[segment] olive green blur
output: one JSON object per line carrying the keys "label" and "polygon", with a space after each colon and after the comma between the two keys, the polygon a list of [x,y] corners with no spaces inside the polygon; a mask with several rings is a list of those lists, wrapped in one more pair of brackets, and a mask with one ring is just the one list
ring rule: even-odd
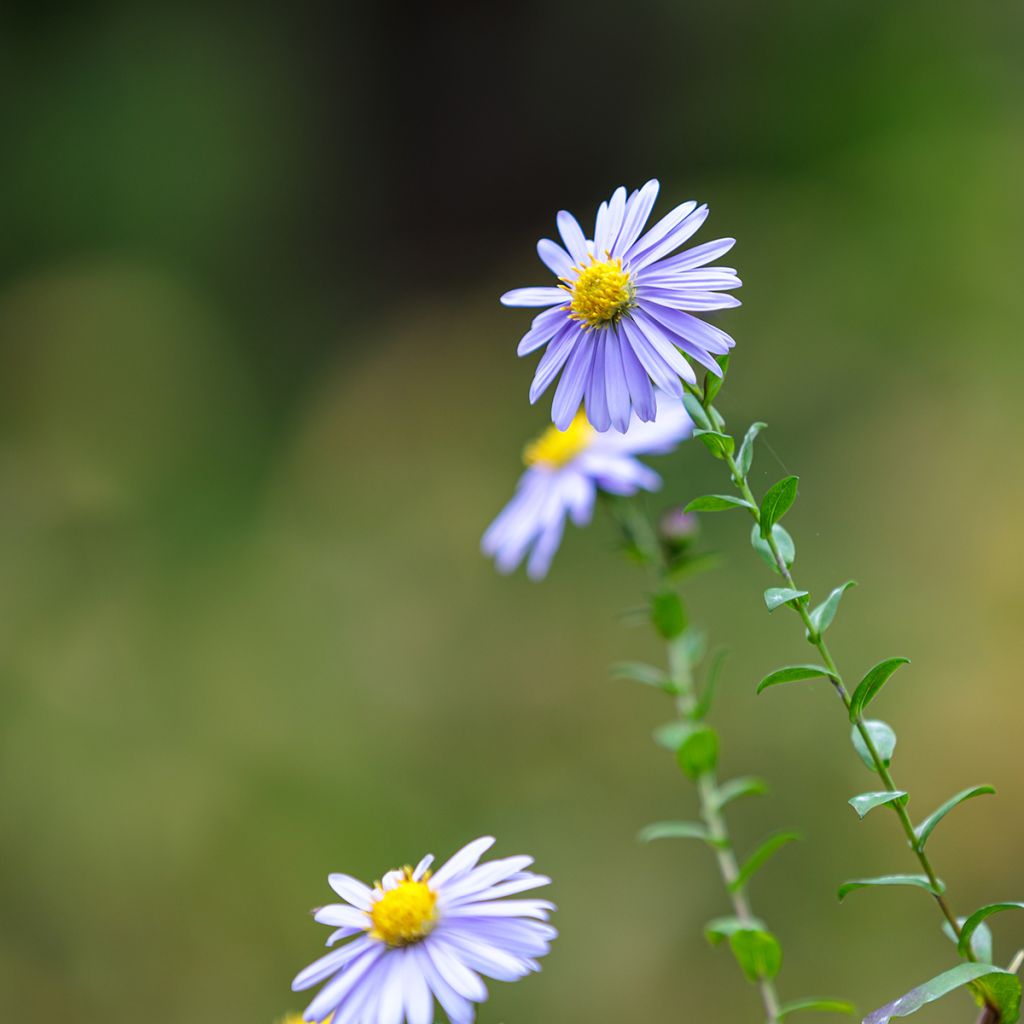
{"label": "olive green blur", "polygon": [[[729,911],[709,852],[694,842],[636,843],[642,825],[694,814],[692,785],[649,734],[671,711],[653,690],[608,676],[611,661],[659,659],[658,641],[622,613],[645,602],[645,575],[618,554],[609,522],[569,531],[545,583],[499,577],[478,552],[480,534],[513,491],[524,444],[548,423],[549,396],[531,408],[526,398],[536,357],[515,358],[530,315],[498,306],[502,290],[547,281],[533,248],[563,206],[587,219],[616,185],[662,179],[657,213],[691,197],[711,204],[699,241],[734,235],[744,306],[715,317],[739,342],[718,406],[735,430],[767,420],[750,478],[758,493],[793,472],[801,492],[785,523],[796,539],[798,581],[818,598],[854,577],[828,639],[852,682],[883,657],[910,657],[871,708],[899,733],[893,769],[916,822],[958,789],[990,782],[999,792],[960,806],[936,829],[928,848],[958,913],[1024,895],[1024,773],[1022,769],[1024,254],[1024,13],[1017,2],[674,2],[417,6],[133,4],[11,4],[0,17],[0,675],[0,989],[5,1021],[89,1024],[269,1023],[304,1004],[288,983],[321,949],[328,930],[309,919],[339,869],[365,878],[490,832],[498,855],[529,852],[553,882],[560,936],[539,977],[493,987],[481,1023],[760,1022],[759,1002],[726,951],[705,944],[703,922]],[[846,799],[879,786],[851,748],[843,709],[821,680],[753,692],[771,669],[814,659],[791,612],[766,613],[761,592],[776,581],[750,548],[743,514],[705,515],[703,544],[722,553],[722,568],[684,587],[689,610],[730,653],[711,720],[721,730],[723,775],[764,774],[773,793],[729,808],[742,851],[777,827],[803,831],[751,883],[752,901],[784,943],[781,995],[850,997],[865,1012],[957,962],[927,894],[915,889],[858,890],[840,906],[835,891],[845,878],[917,870],[892,814],[882,807],[860,822]],[[656,464],[667,481],[654,512],[729,485],[719,464],[690,444]],[[1007,914],[991,922],[1004,962],[1024,943],[1024,921]],[[922,1021],[971,1021],[969,999],[961,993],[923,1012]]]}

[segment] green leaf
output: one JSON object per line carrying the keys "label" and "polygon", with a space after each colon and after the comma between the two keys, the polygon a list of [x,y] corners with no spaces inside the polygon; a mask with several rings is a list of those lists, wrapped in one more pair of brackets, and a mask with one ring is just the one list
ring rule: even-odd
{"label": "green leaf", "polygon": [[699,398],[688,391],[683,394],[683,404],[686,411],[695,424],[697,428],[704,430],[711,430],[712,426],[711,422]]}
{"label": "green leaf", "polygon": [[734,931],[729,937],[729,944],[734,956],[747,978],[753,982],[774,977],[778,974],[782,960],[782,951],[779,943],[772,933],[762,929],[746,928]]}
{"label": "green leaf", "polygon": [[[783,561],[787,567],[792,566],[795,559],[795,545],[790,535],[781,525],[777,524],[772,527],[772,535]],[[760,556],[772,569],[777,575],[782,575],[773,553],[767,541],[761,536],[758,524],[754,522],[751,534],[751,544]]]}
{"label": "green leaf", "polygon": [[692,436],[700,439],[708,449],[712,455],[719,459],[723,459],[728,455],[732,455],[735,447],[734,439],[730,436],[716,431],[703,429],[695,429]]}
{"label": "green leaf", "polygon": [[[862,1024],[886,1024],[895,1017],[905,1017],[956,989],[996,975],[1017,979],[1007,972],[993,968],[991,964],[964,963],[928,981],[865,1017]],[[1001,1024],[1012,1024],[1017,1018],[1012,1012],[1012,991],[1007,1001],[1007,1009],[1012,1015],[1003,1018]],[[1019,1003],[1019,981],[1017,985]]]}
{"label": "green leaf", "polygon": [[778,482],[769,489],[762,500],[760,512],[760,536],[767,541],[772,526],[780,520],[793,504],[796,498],[799,478],[795,476],[788,476]]}
{"label": "green leaf", "polygon": [[[896,735],[892,728],[884,722],[877,720],[867,720],[862,723],[871,739],[883,763],[887,768],[891,761],[897,741]],[[862,736],[858,725],[853,725],[851,736],[854,747],[864,763],[872,771],[877,771],[874,761]]]}
{"label": "green leaf", "polygon": [[768,837],[754,852],[741,867],[735,880],[729,884],[730,892],[740,892],[746,885],[750,879],[771,856],[782,847],[790,842],[799,840],[803,838],[799,833],[791,832],[780,832]]}
{"label": "green leaf", "polygon": [[655,728],[651,734],[658,745],[674,754],[679,748],[693,727],[692,722],[680,720],[673,720]]}
{"label": "green leaf", "polygon": [[736,460],[741,475],[745,477],[749,472],[752,465],[755,439],[761,430],[765,429],[767,425],[762,422],[755,422],[748,430],[740,447]]}
{"label": "green leaf", "polygon": [[827,630],[834,619],[841,599],[846,590],[857,585],[855,580],[851,580],[832,590],[828,597],[809,614],[815,631],[819,636]]}
{"label": "green leaf", "polygon": [[845,1001],[829,999],[810,998],[789,1002],[782,1005],[777,1012],[777,1019],[781,1020],[791,1013],[802,1011],[831,1012],[851,1015],[855,1013],[855,1007],[850,1003]]}
{"label": "green leaf", "polygon": [[909,663],[909,659],[901,657],[896,657],[882,661],[869,670],[857,687],[851,699],[849,714],[851,723],[855,721],[860,717],[864,710],[890,677],[900,665]]}
{"label": "green leaf", "polygon": [[[992,933],[988,925],[983,922],[976,926],[972,935],[969,936],[971,946],[977,960],[986,963],[994,963]],[[953,929],[948,921],[942,923],[943,932],[955,946],[959,944],[959,936]],[[961,930],[969,919],[958,916],[957,922]]]}
{"label": "green leaf", "polygon": [[940,880],[938,894],[933,888],[927,877],[923,875],[896,874],[871,878],[849,880],[841,885],[838,891],[838,895],[840,902],[851,892],[860,888],[882,886],[912,886],[924,889],[933,895],[940,894],[945,891],[945,887]]}
{"label": "green leaf", "polygon": [[611,666],[610,672],[614,678],[629,679],[661,690],[667,693],[674,694],[678,693],[678,687],[666,674],[663,669],[641,662],[620,662]]}
{"label": "green leaf", "polygon": [[[1007,910],[1018,909],[1024,910],[1024,902],[1001,902],[984,906],[972,914],[964,921],[958,946],[961,955],[966,956],[972,936],[979,929],[986,927],[983,923],[990,916]],[[988,961],[992,960],[990,954]]]}
{"label": "green leaf", "polygon": [[715,652],[710,662],[705,681],[692,713],[695,719],[702,719],[707,715],[710,709],[722,665],[728,653],[724,648]]}
{"label": "green leaf", "polygon": [[909,795],[904,791],[881,791],[879,792],[867,792],[850,798],[848,802],[862,819],[874,808],[901,800]]}
{"label": "green leaf", "polygon": [[705,375],[704,385],[705,403],[710,404],[718,394],[724,381],[724,377],[728,366],[728,354],[719,358],[721,369],[721,376],[710,372]]}
{"label": "green leaf", "polygon": [[831,674],[827,668],[809,664],[788,666],[777,670],[764,677],[757,686],[757,693],[759,694],[769,687],[780,684],[817,677],[831,678]]}
{"label": "green leaf", "polygon": [[715,808],[720,810],[733,801],[742,797],[768,794],[769,788],[767,784],[763,779],[750,776],[733,779],[720,785],[714,799]]}
{"label": "green leaf", "polygon": [[688,722],[692,726],[690,731],[685,737],[676,752],[677,762],[686,775],[693,779],[713,769],[716,765],[718,752],[718,735],[710,726]]}
{"label": "green leaf", "polygon": [[997,969],[992,973],[979,978],[974,984],[976,1002],[981,1006],[992,1006],[998,1010],[1000,1024],[1013,1024],[1019,1019],[1021,1002],[1021,981],[1015,974]]}
{"label": "green leaf", "polygon": [[713,512],[729,510],[736,508],[756,509],[754,505],[742,498],[726,495],[709,494],[693,499],[684,508],[683,512]]}
{"label": "green leaf", "polygon": [[764,593],[764,599],[769,612],[773,611],[781,605],[796,601],[801,598],[808,596],[808,592],[789,588],[769,588]]}
{"label": "green leaf", "polygon": [[682,634],[686,626],[685,612],[678,594],[670,590],[662,590],[652,595],[650,602],[650,615],[651,621],[658,633],[664,638],[670,640]]}
{"label": "green leaf", "polygon": [[707,941],[713,946],[717,946],[724,940],[739,931],[751,929],[764,930],[764,923],[755,917],[745,921],[733,916],[714,918],[705,925],[704,931]]}
{"label": "green leaf", "polygon": [[640,830],[637,837],[640,842],[647,843],[658,839],[677,838],[696,839],[706,842],[713,842],[706,827],[702,824],[693,822],[669,821],[652,823]]}
{"label": "green leaf", "polygon": [[995,789],[989,785],[981,785],[963,790],[952,797],[943,804],[915,829],[916,843],[916,850],[922,851],[936,825],[954,808],[965,801],[981,795],[995,794]]}

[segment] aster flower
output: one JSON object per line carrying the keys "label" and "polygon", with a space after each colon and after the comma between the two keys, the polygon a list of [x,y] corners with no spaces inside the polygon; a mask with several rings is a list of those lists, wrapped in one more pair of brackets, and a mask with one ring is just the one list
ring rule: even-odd
{"label": "aster flower", "polygon": [[545,576],[560,543],[567,515],[578,527],[589,523],[598,489],[617,495],[629,496],[641,490],[654,491],[661,486],[661,477],[635,456],[668,453],[691,433],[693,425],[680,400],[659,392],[655,397],[657,421],[645,424],[635,413],[625,433],[595,431],[581,409],[564,432],[553,426],[524,449],[525,468],[512,499],[488,528],[482,540],[482,551],[495,559],[499,572],[512,572],[527,555],[527,574],[536,580]]}
{"label": "aster flower", "polygon": [[722,293],[742,285],[732,268],[706,266],[733,247],[735,239],[717,239],[670,257],[705,221],[709,209],[692,201],[679,205],[643,234],[660,186],[654,179],[628,196],[622,186],[598,210],[592,239],[588,239],[578,221],[567,211],[559,211],[556,222],[564,247],[546,238],[538,242],[539,259],[559,278],[558,286],[518,288],[500,297],[505,306],[544,307],[518,345],[522,357],[546,345],[529,394],[533,404],[561,373],[552,404],[552,422],[565,431],[584,401],[588,421],[598,430],[627,430],[631,410],[643,421],[652,421],[656,413],[652,384],[678,398],[682,393],[681,379],[693,385],[697,378],[688,358],[721,375],[715,356],[727,353],[735,343],[729,335],[692,314],[740,305],[738,299]]}
{"label": "aster flower", "polygon": [[305,1021],[347,1024],[433,1024],[435,998],[453,1024],[471,1024],[476,1004],[488,998],[482,976],[510,982],[540,969],[536,959],[546,954],[556,931],[545,922],[554,905],[541,899],[501,899],[548,884],[551,879],[524,870],[533,863],[530,856],[514,856],[478,865],[479,858],[496,840],[485,836],[466,845],[432,875],[430,854],[415,866],[389,872],[372,888],[344,874],[330,874],[328,883],[345,902],[319,908],[314,919],[336,928],[326,943],[330,946],[340,939],[352,939],[300,972],[291,985],[296,992],[326,982],[304,1012]]}

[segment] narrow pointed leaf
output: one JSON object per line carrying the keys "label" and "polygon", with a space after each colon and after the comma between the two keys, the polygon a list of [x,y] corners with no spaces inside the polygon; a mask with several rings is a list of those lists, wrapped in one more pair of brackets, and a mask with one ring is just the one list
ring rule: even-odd
{"label": "narrow pointed leaf", "polygon": [[716,686],[720,675],[721,667],[728,653],[726,650],[722,649],[715,652],[711,659],[704,684],[693,710],[693,717],[698,720],[704,718],[710,710]]}
{"label": "narrow pointed leaf", "polygon": [[688,777],[695,780],[701,775],[714,769],[717,759],[719,742],[717,732],[707,725],[692,723],[691,730],[684,738],[676,752],[677,763]]}
{"label": "narrow pointed leaf", "polygon": [[[841,902],[850,892],[862,888],[884,886],[911,886],[923,889],[936,896],[936,891],[932,887],[930,882],[925,875],[916,875],[896,874],[871,878],[849,880],[841,885],[838,891],[838,897]],[[945,887],[940,880],[938,894],[945,892]]]}
{"label": "narrow pointed leaf", "polygon": [[733,916],[714,918],[705,925],[704,931],[707,941],[713,946],[719,944],[737,931],[745,930],[750,928],[764,930],[764,924],[760,919],[754,918],[745,921]]}
{"label": "narrow pointed leaf", "polygon": [[789,1014],[802,1011],[831,1012],[851,1015],[855,1013],[855,1007],[850,1003],[845,1001],[828,999],[811,998],[789,1002],[781,1006],[777,1013],[777,1019],[782,1020]]}
{"label": "narrow pointed leaf", "polygon": [[[928,1004],[963,986],[972,984],[987,976],[998,975],[1014,976],[998,969],[994,970],[991,964],[965,963],[931,979],[892,1002],[865,1017],[862,1024],[886,1024],[895,1017],[906,1017]],[[1007,1020],[1004,1024],[1011,1024],[1011,1020]]]}
{"label": "narrow pointed leaf", "polygon": [[815,631],[819,636],[825,632],[833,622],[842,597],[846,590],[857,585],[855,580],[851,580],[832,590],[828,597],[809,614]]}
{"label": "narrow pointed leaf", "polygon": [[965,801],[981,795],[995,794],[995,789],[989,785],[982,785],[963,790],[949,799],[920,824],[915,830],[915,835],[917,839],[916,846],[918,851],[923,850],[932,832],[938,823],[954,808]]}
{"label": "narrow pointed leaf", "polygon": [[674,754],[679,748],[694,726],[691,722],[679,720],[673,720],[655,728],[651,734],[658,745]]}
{"label": "narrow pointed leaf", "polygon": [[735,441],[730,435],[706,429],[694,429],[692,436],[700,439],[715,458],[724,459],[726,455],[732,455],[735,449]]}
{"label": "narrow pointed leaf", "polygon": [[[897,740],[895,733],[887,723],[877,720],[865,720],[863,724],[871,739],[884,765],[888,766],[893,756]],[[864,763],[872,771],[877,771],[874,761],[857,725],[853,725],[851,732],[851,737],[854,747]]]}
{"label": "narrow pointed leaf", "polygon": [[629,679],[674,694],[678,689],[673,681],[669,679],[664,670],[642,662],[621,662],[611,666],[611,675],[616,678]]}
{"label": "narrow pointed leaf", "polygon": [[[786,566],[792,566],[795,560],[795,545],[791,536],[780,524],[775,524],[772,528],[772,536]],[[762,538],[758,524],[754,523],[752,527],[751,538],[751,544],[760,556],[772,569],[777,575],[782,575],[772,551],[766,539]]]}
{"label": "narrow pointed leaf", "polygon": [[742,498],[726,495],[709,494],[694,499],[685,506],[684,512],[711,512],[724,511],[738,508],[755,509],[754,505]]}
{"label": "narrow pointed leaf", "polygon": [[746,928],[734,931],[729,937],[729,944],[734,956],[747,978],[752,982],[774,977],[778,974],[782,960],[782,952],[780,944],[773,934],[763,929]]}
{"label": "narrow pointed leaf", "polygon": [[714,802],[717,809],[723,808],[734,800],[744,797],[768,794],[769,789],[767,783],[762,779],[750,776],[737,778],[724,783],[719,786]]}
{"label": "narrow pointed leaf", "polygon": [[985,927],[983,923],[985,919],[993,915],[1007,910],[1018,909],[1024,910],[1024,902],[1001,902],[984,906],[969,916],[963,924],[958,946],[961,955],[966,956],[972,937],[976,932]]}
{"label": "narrow pointed leaf", "polygon": [[831,674],[827,668],[815,665],[794,665],[778,669],[762,679],[757,687],[757,693],[759,694],[769,687],[785,683],[819,677],[829,678]]}
{"label": "narrow pointed leaf", "polygon": [[862,793],[848,800],[850,804],[862,819],[872,810],[876,807],[893,803],[904,798],[908,795],[905,791],[882,791]]}
{"label": "narrow pointed leaf", "polygon": [[740,447],[736,460],[739,469],[742,476],[746,477],[752,466],[755,438],[767,425],[762,422],[755,422],[748,430]]}
{"label": "narrow pointed leaf", "polygon": [[772,528],[785,514],[793,504],[797,496],[798,476],[788,476],[771,487],[762,500],[760,514],[760,534],[763,539],[767,539]]}
{"label": "narrow pointed leaf", "polygon": [[694,395],[687,391],[683,396],[683,405],[691,419],[693,420],[697,428],[705,430],[711,430],[712,426],[711,422],[700,400]]}
{"label": "narrow pointed leaf", "polygon": [[764,599],[769,612],[773,611],[780,606],[797,600],[800,598],[808,596],[808,592],[789,588],[769,588],[764,593]]}
{"label": "narrow pointed leaf", "polygon": [[696,822],[666,821],[653,823],[640,830],[637,837],[640,842],[647,843],[655,840],[674,838],[696,839],[706,842],[711,842],[711,837],[705,825]]}
{"label": "narrow pointed leaf", "polygon": [[781,832],[767,838],[754,852],[740,868],[738,876],[729,886],[730,891],[737,892],[743,889],[750,879],[771,856],[782,847],[790,842],[799,840],[803,838],[799,833],[791,832]]}
{"label": "narrow pointed leaf", "polygon": [[909,663],[909,659],[901,657],[896,657],[882,661],[869,670],[857,687],[851,699],[850,709],[849,713],[851,722],[855,722],[862,714],[865,709],[900,665]]}
{"label": "narrow pointed leaf", "polygon": [[652,594],[650,601],[650,613],[651,621],[657,631],[664,639],[671,640],[681,635],[686,627],[686,619],[684,610],[678,594],[671,590],[663,590]]}
{"label": "narrow pointed leaf", "polygon": [[[973,934],[969,936],[972,949],[977,960],[986,963],[994,963],[992,932],[988,925],[983,922],[975,927]],[[959,936],[953,929],[948,921],[944,921],[942,927],[944,933],[955,946],[959,944]],[[969,919],[962,917],[958,917],[957,922],[961,930]]]}

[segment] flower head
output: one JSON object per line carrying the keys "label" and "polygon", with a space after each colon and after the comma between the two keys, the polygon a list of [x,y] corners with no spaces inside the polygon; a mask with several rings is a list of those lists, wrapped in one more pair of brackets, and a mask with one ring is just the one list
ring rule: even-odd
{"label": "flower head", "polygon": [[638,455],[665,454],[691,433],[693,425],[680,400],[661,393],[656,396],[657,420],[646,424],[635,414],[625,433],[599,432],[592,427],[581,410],[563,432],[552,426],[524,449],[525,472],[521,476],[514,496],[484,534],[481,547],[486,555],[493,557],[500,572],[512,572],[526,556],[528,575],[537,580],[545,576],[562,537],[566,515],[579,527],[589,523],[598,489],[624,497],[642,490],[655,491],[661,486],[660,476],[637,459]]}
{"label": "flower head", "polygon": [[660,186],[654,179],[628,196],[622,186],[599,208],[592,239],[588,239],[576,219],[566,211],[558,212],[557,225],[564,247],[546,238],[537,242],[540,259],[559,279],[558,286],[521,288],[505,293],[500,301],[507,306],[544,307],[520,342],[518,352],[521,357],[546,345],[529,394],[534,403],[561,373],[552,404],[553,423],[565,431],[584,401],[587,420],[599,431],[628,429],[631,411],[645,423],[656,416],[654,385],[677,398],[683,393],[680,379],[692,384],[697,379],[687,357],[721,376],[715,356],[724,354],[735,344],[730,336],[692,314],[739,305],[738,299],[723,293],[742,284],[732,268],[706,266],[733,246],[734,239],[718,239],[670,257],[704,223],[709,209],[692,201],[679,205],[643,234]]}
{"label": "flower head", "polygon": [[525,870],[533,861],[529,856],[514,856],[478,865],[480,857],[495,841],[485,836],[466,845],[432,875],[432,854],[423,858],[418,865],[388,872],[372,888],[344,874],[330,874],[328,883],[345,902],[319,908],[314,919],[337,928],[326,942],[330,946],[340,939],[352,939],[300,972],[291,985],[296,992],[326,982],[305,1011],[304,1020],[341,1024],[433,1024],[435,998],[453,1024],[471,1024],[476,1004],[488,996],[481,975],[510,982],[540,969],[537,959],[547,953],[556,932],[546,921],[554,904],[538,899],[501,899],[548,884],[551,879]]}

